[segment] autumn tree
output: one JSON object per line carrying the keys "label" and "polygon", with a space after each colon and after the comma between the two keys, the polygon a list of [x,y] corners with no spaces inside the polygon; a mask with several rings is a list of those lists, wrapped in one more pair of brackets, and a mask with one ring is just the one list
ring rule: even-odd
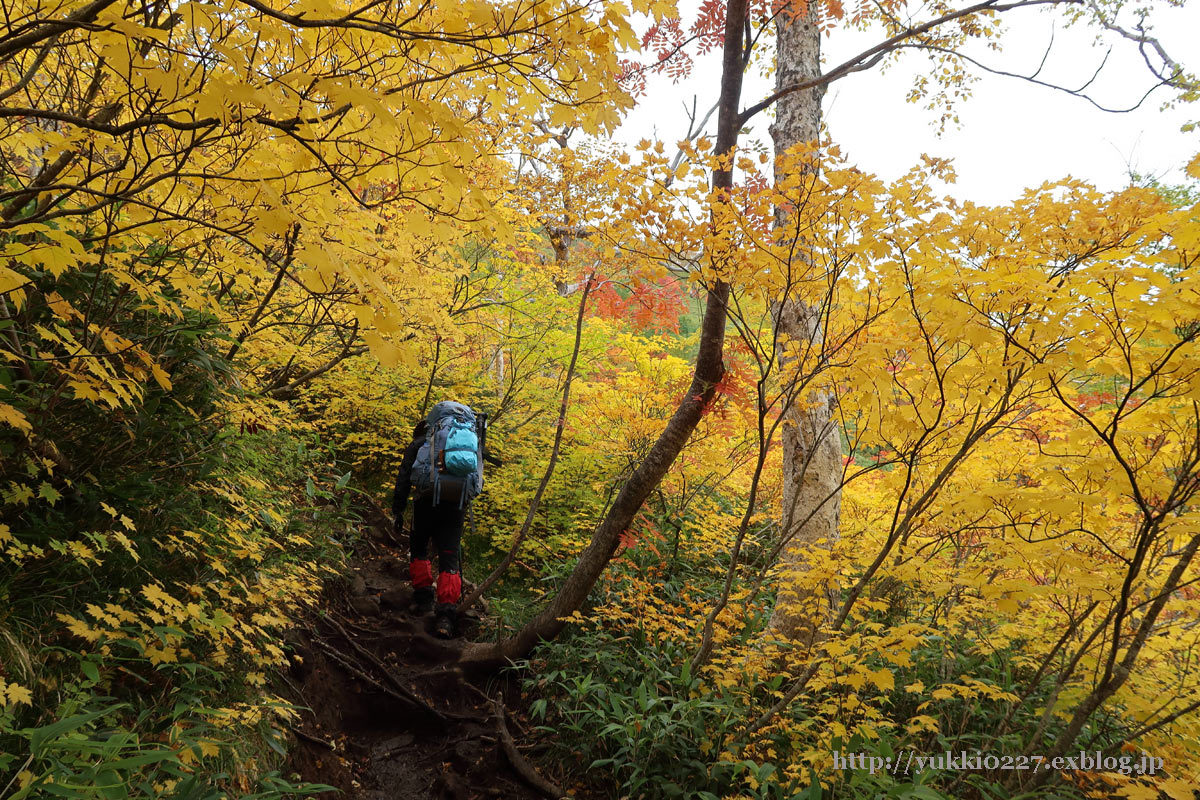
{"label": "autumn tree", "polygon": [[[616,642],[639,641],[626,668],[652,664],[642,689],[652,695],[656,715],[718,737],[679,743],[680,757],[713,765],[707,779],[690,784],[715,793],[752,792],[757,784],[725,783],[724,765],[754,764],[785,793],[808,789],[814,768],[821,783],[865,790],[868,781],[830,769],[828,752],[862,741],[935,752],[939,741],[978,740],[998,752],[1073,752],[1072,746],[1115,752],[1127,742],[1173,754],[1172,774],[1137,784],[1179,790],[1188,780],[1187,748],[1200,688],[1185,666],[1197,632],[1190,624],[1195,563],[1180,538],[1191,508],[1169,500],[1192,496],[1194,415],[1188,405],[1196,367],[1191,316],[1194,208],[1171,209],[1153,191],[1135,190],[1106,195],[1074,180],[1032,191],[1008,208],[983,208],[941,196],[937,187],[951,175],[947,163],[929,158],[888,186],[829,155],[754,194],[719,221],[732,250],[728,318],[736,330],[724,349],[727,377],[668,481],[677,486],[698,456],[731,466],[737,477],[718,482],[721,507],[690,515],[689,582],[663,587],[671,572],[662,534],[673,518],[653,500],[617,542],[624,555],[596,592],[596,612],[567,615],[582,627],[568,642],[546,646],[552,662]],[[791,378],[775,381],[779,335],[771,313],[775,297],[821,297],[790,286],[790,277],[831,281],[822,376],[837,392],[848,457],[840,473],[847,538],[810,553],[805,573],[814,598],[833,598],[812,648],[778,647],[759,634],[782,544],[769,520],[782,501],[764,470],[780,465],[776,433]],[[570,740],[597,759],[650,742],[593,708],[570,667],[552,701],[566,704],[573,724],[612,747]],[[782,268],[794,247],[769,233],[775,208],[782,206],[806,237],[807,257],[790,276]],[[981,776],[940,773],[928,783],[951,796],[968,796],[981,781],[1021,783],[1009,772]],[[614,644],[585,668],[617,705],[623,693],[602,680],[626,649]],[[1134,498],[1148,492],[1171,506],[1154,534]],[[1057,773],[1026,780],[1073,780]]]}
{"label": "autumn tree", "polygon": [[[7,474],[26,456],[47,459],[67,482],[88,473],[96,428],[119,438],[147,402],[161,403],[178,379],[200,368],[213,388],[280,400],[369,349],[385,364],[416,363],[415,354],[461,310],[461,268],[446,246],[464,235],[509,238],[511,217],[495,204],[503,177],[500,113],[524,109],[594,130],[611,125],[629,100],[617,85],[617,51],[633,34],[617,6],[391,4],[360,7],[190,3],[179,6],[99,2],[77,8],[35,2],[12,9],[2,42],[0,228],[7,260],[0,268],[0,311],[8,330],[0,343],[14,376],[3,405],[13,451]],[[225,406],[253,424],[253,401]]]}
{"label": "autumn tree", "polygon": [[[939,9],[932,17],[913,19],[905,3],[894,3],[857,11],[851,19],[844,19],[841,5],[813,3],[782,5],[772,10],[777,33],[776,92],[743,112],[742,123],[774,104],[776,117],[770,128],[776,154],[776,181],[789,169],[805,168],[801,152],[814,152],[821,132],[821,100],[829,83],[854,72],[869,69],[907,50],[927,52],[942,69],[942,83],[926,83],[916,94],[935,92],[934,104],[949,104],[951,88],[968,84],[972,67],[992,71],[964,51],[972,40],[998,38],[998,15],[1046,3],[983,3]],[[829,389],[817,389],[784,411],[790,420],[783,431],[785,500],[782,529],[786,558],[794,570],[802,565],[806,548],[819,541],[832,542],[838,535],[842,448],[836,418],[836,397]],[[1137,44],[1146,57],[1151,84],[1147,93],[1165,86],[1186,97],[1195,91],[1196,83],[1140,23],[1134,32],[1116,23],[1122,4],[1089,4],[1084,14],[1069,8],[1068,22],[1084,17],[1091,24]],[[798,371],[814,376],[822,370],[824,316],[830,312],[825,304],[784,297],[779,302],[776,321],[784,338],[809,359]],[[887,38],[831,69],[821,65],[821,26],[840,23],[857,27],[880,26]],[[772,626],[780,633],[805,639],[814,626],[785,599],[777,607]],[[780,234],[796,240],[795,261],[808,257],[782,208],[776,218]],[[1036,73],[1021,78],[1048,86]],[[1085,97],[1084,90],[1052,87]]]}
{"label": "autumn tree", "polygon": [[[196,762],[256,741],[251,731],[279,709],[264,676],[284,658],[279,632],[314,594],[322,571],[313,563],[337,534],[309,539],[294,526],[299,506],[313,507],[313,526],[332,524],[345,483],[283,402],[374,357],[382,364],[411,366],[482,302],[458,246],[464,238],[503,247],[520,237],[502,200],[512,113],[596,132],[611,127],[632,101],[617,83],[619,52],[636,43],[627,18],[645,4],[560,3],[120,2],[33,2],[7,4],[0,32],[0,456],[0,596],[15,599],[0,622],[4,667],[0,721],[2,783],[28,797],[51,783],[88,785],[106,763],[131,796],[167,796]],[[51,728],[91,747],[102,719],[111,730],[106,760],[56,761],[39,748],[36,730],[66,718],[82,727]],[[253,758],[247,757],[221,792],[254,790]],[[81,664],[86,681],[77,697],[62,688],[61,673],[78,685]],[[130,703],[111,706],[113,689]]]}

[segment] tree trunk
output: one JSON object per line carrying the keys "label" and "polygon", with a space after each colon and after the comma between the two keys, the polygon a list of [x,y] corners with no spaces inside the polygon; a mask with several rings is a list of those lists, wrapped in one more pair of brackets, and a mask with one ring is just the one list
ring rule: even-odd
{"label": "tree trunk", "polygon": [[[771,619],[772,632],[809,644],[828,609],[828,601],[803,584],[805,552],[821,538],[831,543],[838,538],[842,452],[840,432],[834,413],[836,399],[831,391],[817,390],[798,398],[786,409],[783,427],[783,505],[781,534],[788,543],[783,552],[784,582]],[[815,306],[793,296],[780,298],[773,310],[781,347],[780,370],[785,380],[819,367],[824,333],[820,301]],[[810,80],[821,75],[817,3],[813,0],[802,14],[781,13],[777,21],[777,90]],[[770,129],[774,144],[777,182],[789,167],[780,158],[796,144],[814,142],[819,138],[822,117],[821,102],[825,89],[823,85],[783,96],[776,105],[776,120]],[[799,247],[793,253],[794,275],[809,272],[808,255]],[[782,208],[776,215],[776,226],[784,236],[793,220]],[[789,345],[798,346],[801,356],[785,358],[782,354]]]}
{"label": "tree trunk", "polygon": [[[708,290],[698,352],[690,387],[645,459],[633,470],[568,577],[549,605],[513,636],[493,644],[483,643],[468,645],[460,660],[465,669],[492,670],[527,656],[538,642],[555,637],[566,624],[565,618],[580,608],[617,549],[619,538],[680,453],[715,393],[717,385],[724,373],[723,354],[729,285],[719,280]],[[734,153],[740,128],[738,117],[743,75],[742,31],[747,12],[747,0],[730,0],[727,9],[716,143],[716,153]],[[732,158],[729,167],[713,171],[713,189],[727,197],[732,186]]]}

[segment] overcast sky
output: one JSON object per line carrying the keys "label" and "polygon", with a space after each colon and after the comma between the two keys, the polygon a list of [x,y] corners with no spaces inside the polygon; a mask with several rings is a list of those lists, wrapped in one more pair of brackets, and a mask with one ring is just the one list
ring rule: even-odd
{"label": "overcast sky", "polygon": [[[1182,168],[1200,148],[1200,134],[1180,132],[1181,124],[1200,118],[1200,106],[1161,111],[1166,91],[1155,93],[1135,112],[1116,114],[1098,110],[1083,99],[1014,79],[984,75],[974,87],[972,98],[957,105],[961,125],[949,125],[939,137],[936,126],[937,113],[904,101],[913,75],[929,66],[926,56],[911,53],[889,70],[854,74],[832,85],[823,104],[830,133],[855,165],[886,178],[898,177],[924,153],[953,159],[959,181],[947,190],[959,197],[989,204],[1011,201],[1026,188],[1071,175],[1110,190],[1126,185],[1129,167],[1176,183],[1184,180]],[[1090,93],[1105,106],[1128,107],[1153,83],[1134,45],[1112,37],[1096,43],[1094,32],[1055,26],[1052,10],[1022,10],[1005,15],[1009,28],[1003,52],[972,51],[982,62],[1012,72],[1033,72],[1053,34],[1055,43],[1041,78],[1067,85],[1082,85],[1101,62],[1110,42],[1114,49]],[[618,138],[632,142],[652,133],[669,142],[680,138],[688,127],[682,104],[698,94],[701,110],[716,102],[719,52],[699,60],[690,78],[675,85],[665,78],[651,79],[646,96],[618,133]],[[1163,11],[1151,21],[1169,53],[1193,72],[1200,71],[1195,44],[1200,33],[1200,2],[1188,8]],[[841,30],[822,41],[827,66],[835,64],[878,40],[877,36]],[[770,79],[750,75],[744,96],[743,108],[770,91]],[[765,140],[767,119],[760,119],[754,131]]]}

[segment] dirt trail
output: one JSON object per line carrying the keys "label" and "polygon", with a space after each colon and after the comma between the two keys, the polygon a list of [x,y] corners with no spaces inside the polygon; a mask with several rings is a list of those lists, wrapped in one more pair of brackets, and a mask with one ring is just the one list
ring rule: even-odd
{"label": "dirt trail", "polygon": [[407,610],[412,597],[407,578],[406,542],[390,542],[390,523],[378,508],[369,510],[367,522],[370,532],[354,561],[356,569],[349,586],[326,591],[325,608],[311,616],[307,628],[296,632],[291,643],[296,656],[290,672],[297,704],[307,708],[293,730],[297,737],[284,774],[299,773],[302,779],[339,787],[345,800],[431,800],[435,798],[529,800],[563,796],[545,778],[537,774],[521,753],[523,725],[502,703],[520,704],[516,687],[504,683],[476,684],[464,678],[456,663],[463,643],[479,625],[476,619],[460,620],[460,638],[445,642],[432,636],[432,617],[414,618]]}

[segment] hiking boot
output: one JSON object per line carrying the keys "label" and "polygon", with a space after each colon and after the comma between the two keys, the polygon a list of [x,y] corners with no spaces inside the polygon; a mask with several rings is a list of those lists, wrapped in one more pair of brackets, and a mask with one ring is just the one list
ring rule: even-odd
{"label": "hiking boot", "polygon": [[438,604],[433,632],[436,637],[443,639],[449,639],[454,637],[456,632],[456,606],[453,604]]}
{"label": "hiking boot", "polygon": [[434,592],[432,587],[425,587],[414,590],[410,611],[415,616],[423,616],[432,612],[434,608]]}

